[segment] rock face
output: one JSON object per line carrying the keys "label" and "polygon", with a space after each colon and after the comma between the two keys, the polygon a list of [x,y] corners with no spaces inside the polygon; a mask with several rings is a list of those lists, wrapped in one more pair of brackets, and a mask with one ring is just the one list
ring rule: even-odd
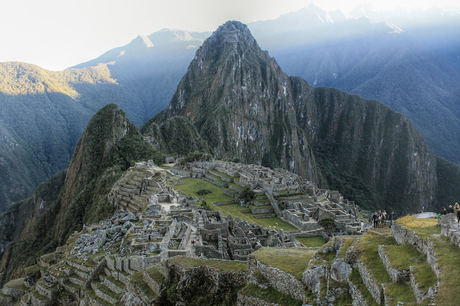
{"label": "rock face", "polygon": [[[341,190],[349,199],[353,193],[358,204],[374,208],[377,201],[382,206],[401,212],[408,210],[420,209],[421,205],[433,205],[437,182],[436,158],[423,139],[404,116],[391,110],[377,101],[371,101],[330,88],[314,88],[300,78],[287,76],[267,53],[261,50],[245,25],[229,21],[212,34],[198,50],[168,107],[153,119],[160,125],[177,116],[187,117],[193,122],[198,132],[217,156],[225,158],[238,156],[242,161],[273,167],[283,167],[299,174],[323,187]],[[353,186],[347,191],[345,181]]]}

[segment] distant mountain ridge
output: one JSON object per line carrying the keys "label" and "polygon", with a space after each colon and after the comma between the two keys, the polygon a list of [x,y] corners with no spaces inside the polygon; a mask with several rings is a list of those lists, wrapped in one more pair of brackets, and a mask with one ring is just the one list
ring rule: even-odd
{"label": "distant mountain ridge", "polygon": [[[246,25],[233,21],[222,25],[200,48],[181,81],[168,107],[144,125],[140,131],[146,131],[148,126],[162,125],[169,120],[181,116],[189,119],[215,155],[222,159],[236,157],[240,158],[242,162],[260,164],[274,168],[282,167],[306,177],[322,187],[340,190],[346,198],[355,200],[361,206],[374,210],[377,205],[402,213],[419,210],[423,204],[431,208],[441,205],[436,195],[444,187],[437,184],[438,177],[443,175],[437,165],[437,158],[421,136],[403,115],[393,111],[377,101],[371,101],[331,88],[315,88],[300,78],[287,76],[273,58],[261,50]],[[449,190],[445,195],[454,198],[458,192]]]}
{"label": "distant mountain ridge", "polygon": [[368,99],[377,99],[394,110],[401,112],[412,122],[436,153],[456,163],[460,162],[460,72],[460,10],[444,10],[436,8],[425,10],[409,10],[401,8],[386,12],[378,11],[367,5],[358,6],[350,15],[343,14],[339,11],[327,12],[313,5],[309,6],[296,12],[286,14],[275,20],[257,22],[248,25],[261,47],[268,50],[288,75],[300,76],[312,85],[332,87],[360,95]]}
{"label": "distant mountain ridge", "polygon": [[[268,50],[288,75],[298,75],[314,85],[335,87],[371,99],[377,99],[406,116],[423,135],[434,152],[452,161],[459,162],[460,150],[459,69],[460,65],[458,11],[445,11],[435,10],[410,12],[401,10],[383,14],[364,6],[350,15],[338,11],[326,12],[311,5],[299,11],[287,14],[275,20],[253,23],[248,25],[259,45]],[[0,168],[5,175],[0,179],[0,211],[11,203],[30,195],[36,186],[54,173],[67,167],[72,152],[88,121],[97,110],[108,103],[115,103],[125,110],[132,122],[139,126],[167,106],[197,49],[210,34],[166,29],[144,37],[139,36],[126,46],[110,50],[96,59],[76,66],[72,69],[54,73],[46,72],[46,90],[39,93],[33,87],[41,83],[37,73],[15,64],[14,69],[1,74],[30,79],[34,82],[16,82],[14,86],[21,89],[19,94],[10,94],[6,88],[0,89],[0,103],[4,120],[0,120]],[[107,81],[101,81],[95,72],[103,70],[108,71]],[[421,27],[420,16],[429,14],[431,23]],[[401,23],[402,17],[410,15],[409,22]],[[171,125],[178,126],[184,122],[176,121]],[[53,86],[63,90],[53,93]],[[194,139],[197,148],[204,146]],[[41,72],[45,69],[30,65]]]}
{"label": "distant mountain ridge", "polygon": [[339,190],[347,198],[368,209],[383,208],[403,214],[419,210],[423,204],[434,210],[460,197],[460,191],[457,186],[460,175],[460,167],[435,156],[421,136],[403,115],[374,100],[369,100],[331,88],[315,88],[299,77],[288,77],[273,58],[260,48],[246,25],[234,20],[223,25],[206,40],[196,53],[167,108],[143,125],[140,131],[126,118],[126,113],[113,104],[106,105],[92,117],[76,147],[68,170],[57,174],[35,191],[33,197],[14,204],[0,218],[0,253],[4,252],[0,265],[2,283],[21,274],[24,266],[32,264],[37,256],[48,253],[64,243],[73,231],[106,218],[114,212],[115,206],[107,196],[113,185],[135,160],[153,160],[160,164],[164,159],[165,153],[182,155],[197,150],[211,152],[220,158],[238,157],[243,161],[292,170],[324,186]]}

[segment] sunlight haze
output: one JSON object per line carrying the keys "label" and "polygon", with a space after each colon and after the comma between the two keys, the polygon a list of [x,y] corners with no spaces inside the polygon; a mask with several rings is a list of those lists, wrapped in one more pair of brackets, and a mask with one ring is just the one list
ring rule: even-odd
{"label": "sunlight haze", "polygon": [[[200,0],[192,1],[184,0],[162,1],[140,0],[71,0],[65,1],[57,0],[34,1],[30,0],[18,0],[14,1],[3,1],[1,5],[2,12],[0,38],[2,46],[0,50],[0,61],[19,61],[31,63],[50,70],[60,70],[97,57],[108,50],[127,44],[138,35],[147,35],[164,28],[173,28],[191,31],[212,31],[228,20],[238,20],[244,23],[249,23],[254,21],[275,19],[282,14],[298,10],[308,5],[312,1],[284,0],[238,0],[232,1]],[[400,6],[427,8],[434,5],[441,7],[456,5],[456,1],[450,0],[441,1],[370,1],[377,9],[388,10]],[[362,2],[358,0],[348,1],[313,1],[317,6],[327,11],[339,9],[346,13]]]}

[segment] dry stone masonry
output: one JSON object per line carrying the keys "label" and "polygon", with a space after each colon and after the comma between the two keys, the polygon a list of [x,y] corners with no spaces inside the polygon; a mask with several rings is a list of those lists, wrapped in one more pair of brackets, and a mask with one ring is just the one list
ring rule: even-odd
{"label": "dry stone masonry", "polygon": [[[289,248],[304,247],[296,238],[318,236],[324,232],[317,221],[330,216],[341,226],[342,234],[351,233],[358,220],[356,206],[342,197],[338,192],[319,189],[294,174],[253,165],[245,165],[228,162],[196,162],[167,170],[175,175],[205,179],[225,188],[236,200],[221,205],[240,203],[255,215],[262,214],[256,209],[263,208],[265,214],[277,215],[298,228],[292,232],[271,229],[216,211],[200,210],[194,200],[179,194],[174,188],[177,180],[171,185],[167,182],[168,172],[150,162],[140,162],[126,172],[114,185],[108,197],[109,201],[118,208],[112,218],[90,225],[85,225],[81,232],[76,232],[56,252],[40,256],[35,274],[28,272],[25,278],[5,284],[0,297],[0,305],[128,305],[161,305],[171,287],[176,289],[176,305],[187,305],[187,298],[205,287],[210,289],[205,292],[219,304],[233,292],[251,284],[262,290],[273,290],[303,304],[338,305],[341,298],[348,296],[354,305],[369,305],[369,296],[380,305],[387,303],[385,284],[377,283],[354,249],[360,235],[336,235],[323,247],[309,249],[316,254],[307,262],[301,278],[285,271],[275,262],[267,265],[250,255],[262,248]],[[385,246],[379,246],[378,255],[394,283],[403,282],[411,284],[417,304],[434,297],[437,290],[433,287],[425,292],[419,289],[413,270],[396,271],[385,252]],[[438,276],[439,270],[432,242],[422,239],[405,227],[395,223],[392,233],[398,243],[411,243],[420,251],[426,253],[428,262]],[[276,305],[280,304],[246,291],[235,294],[233,304],[238,305]],[[440,218],[440,224],[453,242],[457,242],[454,219]],[[255,199],[252,204],[243,203],[238,195],[247,187],[254,191]],[[230,263],[239,263],[241,267],[235,270],[223,268]]]}

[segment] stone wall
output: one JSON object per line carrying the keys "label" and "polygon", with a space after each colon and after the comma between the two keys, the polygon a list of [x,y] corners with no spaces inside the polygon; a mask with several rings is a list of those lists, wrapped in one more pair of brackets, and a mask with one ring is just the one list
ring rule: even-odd
{"label": "stone wall", "polygon": [[397,223],[394,223],[391,230],[392,230],[394,238],[398,243],[399,244],[410,244],[415,246],[419,252],[426,254],[427,252],[427,242],[423,239],[421,238],[412,231],[401,225]]}
{"label": "stone wall", "polygon": [[174,219],[170,226],[168,231],[163,238],[161,242],[163,245],[168,246],[170,241],[173,236],[176,229],[177,224],[177,220],[175,219]]}
{"label": "stone wall", "polygon": [[427,255],[427,260],[436,276],[438,277],[440,273],[436,258],[434,247],[434,243],[429,240],[430,239],[425,240],[421,238],[416,234],[410,230],[403,226],[397,223],[393,223],[392,229],[393,235],[398,244],[411,244],[415,246],[419,252],[423,253]]}
{"label": "stone wall", "polygon": [[232,185],[228,185],[228,188],[233,191],[237,193],[236,194],[240,195],[239,194],[243,191],[241,189]]}
{"label": "stone wall", "polygon": [[235,198],[239,197],[237,196],[239,195],[235,193],[228,190],[224,190],[224,193],[229,196]]}
{"label": "stone wall", "polygon": [[379,245],[378,248],[378,252],[381,259],[389,275],[393,282],[408,282],[410,277],[410,271],[405,270],[401,271],[399,271],[395,269],[391,266],[391,263],[387,257],[383,249],[383,246]]}
{"label": "stone wall", "polygon": [[181,242],[178,248],[180,250],[185,250],[186,248],[191,235],[192,229],[190,225],[187,225],[187,230],[183,237],[182,238]]}
{"label": "stone wall", "polygon": [[175,175],[185,177],[191,177],[191,173],[186,171],[176,169],[172,168],[170,168],[169,171],[173,173]]}
{"label": "stone wall", "polygon": [[160,295],[164,287],[162,284],[160,284],[151,277],[150,274],[145,271],[144,271],[143,275],[143,279],[147,284],[155,293],[155,294]]}
{"label": "stone wall", "polygon": [[410,283],[416,299],[417,303],[422,303],[422,301],[426,298],[433,298],[435,294],[435,288],[431,287],[429,288],[427,292],[424,292],[418,288],[418,284],[417,284],[413,273],[415,268],[411,266],[410,277]]}
{"label": "stone wall", "polygon": [[353,299],[353,306],[368,306],[368,305],[365,299],[362,294],[356,286],[350,281],[348,281],[349,287],[350,288],[349,291]]}
{"label": "stone wall", "polygon": [[7,306],[12,304],[13,298],[11,297],[4,296],[0,296],[0,305],[3,306]]}
{"label": "stone wall", "polygon": [[270,213],[274,212],[273,208],[272,207],[266,208],[254,208],[250,207],[251,212],[254,214]]}
{"label": "stone wall", "polygon": [[228,184],[223,184],[212,179],[206,178],[208,177],[203,177],[202,179],[211,183],[220,187],[224,188],[228,188]]}
{"label": "stone wall", "polygon": [[355,265],[354,263],[354,268],[356,268],[359,272],[364,283],[366,287],[376,302],[380,305],[382,305],[384,296],[383,293],[383,289],[381,284],[377,284],[372,278],[367,270],[366,266],[358,259],[357,259]]}
{"label": "stone wall", "polygon": [[325,276],[326,272],[326,266],[321,265],[313,269],[307,269],[304,273],[303,271],[302,279],[306,286],[314,293],[320,293],[321,282],[320,279],[321,277]]}
{"label": "stone wall", "polygon": [[277,290],[286,294],[297,300],[305,300],[305,291],[303,283],[291,274],[288,273],[277,268],[266,265],[254,258],[249,258],[247,266],[247,273],[252,274],[252,275],[257,271],[261,273],[270,283],[270,286]]}
{"label": "stone wall", "polygon": [[276,306],[280,304],[277,304],[271,303],[257,297],[255,297],[243,294],[239,292],[238,291],[237,298],[237,306]]}
{"label": "stone wall", "polygon": [[234,201],[220,202],[212,202],[214,205],[219,206],[233,204],[237,203],[237,201],[233,200]]}

